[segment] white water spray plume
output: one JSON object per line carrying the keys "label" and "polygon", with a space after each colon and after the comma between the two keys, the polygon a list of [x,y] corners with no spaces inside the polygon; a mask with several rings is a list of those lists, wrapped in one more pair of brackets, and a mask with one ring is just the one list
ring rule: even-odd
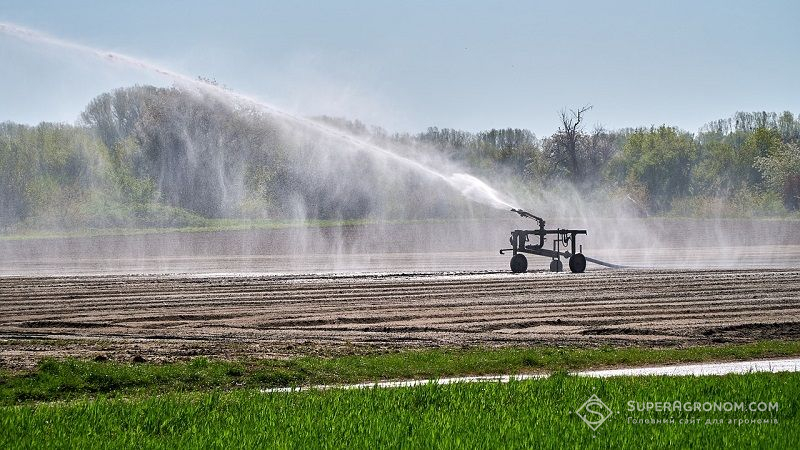
{"label": "white water spray plume", "polygon": [[219,98],[231,100],[254,107],[266,113],[290,122],[322,133],[354,147],[370,151],[376,155],[391,159],[429,177],[443,181],[467,199],[498,209],[509,209],[516,208],[508,195],[503,195],[483,181],[467,173],[442,173],[414,159],[401,155],[322,123],[292,114],[270,104],[247,95],[219,87],[139,58],[115,52],[103,50],[51,36],[31,29],[6,22],[0,22],[0,33],[30,42],[64,49],[98,58],[105,62],[150,72],[166,77],[183,86],[197,89]]}
{"label": "white water spray plume", "polygon": [[[220,143],[198,132],[207,122],[192,121],[191,113],[209,122],[230,112],[213,111],[218,105],[201,105],[214,112],[194,111],[172,115],[178,120],[146,123],[155,138],[175,136],[185,154],[176,156],[174,165],[162,164],[146,176],[153,177],[155,193],[167,192],[165,204],[184,206],[184,196],[193,198],[202,192],[210,194],[191,203],[187,210],[202,217],[223,218],[232,217],[292,219],[415,218],[441,217],[468,203],[442,193],[456,192],[468,200],[499,209],[518,209],[518,203],[480,179],[466,173],[441,153],[426,153],[399,140],[374,142],[355,131],[344,131],[329,120],[318,121],[292,114],[254,97],[232,91],[139,58],[75,43],[10,23],[0,22],[0,34],[14,39],[99,60],[103,63],[168,78],[183,91],[223,104],[223,108],[251,110],[279,120],[274,123],[256,117],[234,129],[256,137],[250,154],[247,141],[235,141],[227,147],[241,152],[231,155],[220,150]],[[530,190],[518,179],[510,178],[516,185],[504,185],[526,203],[537,206],[531,211],[553,221],[569,220],[570,228],[590,228],[590,234],[581,242],[591,256],[632,266],[663,267],[778,267],[797,266],[796,225],[793,221],[731,221],[721,217],[685,220],[653,218],[641,219],[648,211],[631,198],[630,192],[589,194],[568,183],[556,182],[546,185],[534,179]],[[47,255],[47,261],[69,261],[70,265],[88,255],[103,254],[106,261],[125,254],[133,266],[123,269],[119,265],[109,270],[131,270],[148,272],[195,270],[196,264],[167,266],[164,261],[177,255],[190,258],[202,254],[247,256],[233,271],[264,270],[262,255],[295,254],[295,259],[278,260],[274,267],[305,272],[317,270],[377,270],[370,254],[375,251],[376,236],[389,236],[397,230],[385,223],[361,231],[343,227],[318,228],[304,227],[274,234],[280,238],[266,239],[257,232],[234,240],[222,234],[210,245],[202,235],[168,236],[157,242],[155,251],[128,236],[117,240],[115,246],[98,246],[89,239],[84,244],[57,246],[51,242],[13,247],[10,241],[0,241],[0,273],[36,272],[36,255]],[[439,261],[432,256],[403,260],[404,268],[412,266],[421,270],[472,267],[470,262],[456,264],[453,250],[487,252],[508,238],[506,225],[497,221],[428,225],[421,231],[411,226],[404,237],[380,239],[382,248],[412,254],[443,255]],[[275,185],[244,187],[246,171],[238,160],[276,149],[276,157],[246,160],[254,165],[280,167],[284,175],[275,178]],[[172,89],[147,89],[117,90],[122,102],[138,103],[154,97],[174,105],[200,105],[169,97]],[[91,220],[53,208],[53,217],[44,217],[42,224],[92,224]],[[43,265],[43,273],[62,272],[67,264]],[[157,226],[171,222],[174,216],[169,213],[155,219]],[[386,257],[385,271],[396,270],[396,260]],[[369,255],[361,263],[342,255]],[[96,270],[91,260],[75,271]],[[330,255],[316,264],[308,255]],[[274,205],[262,193],[277,192]],[[270,182],[269,175],[258,174],[258,182]],[[225,161],[230,155],[232,172],[226,173]],[[114,217],[99,222],[117,224]],[[483,270],[486,262],[481,256],[479,264]],[[188,168],[197,178],[187,178]],[[150,265],[148,251],[155,253]],[[350,205],[353,212],[342,211]]]}

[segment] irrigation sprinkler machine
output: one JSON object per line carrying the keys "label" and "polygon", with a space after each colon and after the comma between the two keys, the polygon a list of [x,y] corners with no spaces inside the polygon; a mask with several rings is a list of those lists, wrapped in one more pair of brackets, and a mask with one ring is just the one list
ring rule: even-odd
{"label": "irrigation sprinkler machine", "polygon": [[[527,271],[528,265],[525,253],[551,258],[550,267],[550,272],[563,272],[561,257],[568,259],[568,265],[571,272],[576,273],[582,273],[586,268],[587,261],[613,268],[619,268],[623,267],[584,256],[582,252],[582,246],[577,244],[577,235],[587,235],[587,230],[575,229],[547,229],[545,220],[539,217],[520,209],[510,209],[522,217],[535,220],[538,224],[538,229],[530,230],[512,230],[510,240],[511,248],[499,250],[501,255],[510,250],[513,254],[509,264],[513,273],[522,273]],[[554,236],[552,243],[552,249],[544,248],[547,235]]]}

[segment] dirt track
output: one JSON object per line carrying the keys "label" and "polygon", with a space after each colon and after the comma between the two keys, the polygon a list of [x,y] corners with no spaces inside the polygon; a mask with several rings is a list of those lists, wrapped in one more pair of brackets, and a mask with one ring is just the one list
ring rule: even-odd
{"label": "dirt track", "polygon": [[211,277],[179,276],[0,277],[0,366],[25,367],[46,355],[102,356],[125,361],[139,355],[148,360],[166,360],[201,355],[229,357],[353,353],[405,347],[545,344],[591,346],[606,344],[668,346],[777,339],[800,339],[800,270],[758,270],[733,271],[597,270],[583,274],[530,273],[519,276],[502,273],[473,273],[406,275]]}

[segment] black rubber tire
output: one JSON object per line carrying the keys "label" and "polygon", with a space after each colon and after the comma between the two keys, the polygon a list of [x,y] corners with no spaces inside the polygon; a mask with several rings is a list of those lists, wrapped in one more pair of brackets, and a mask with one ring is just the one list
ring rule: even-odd
{"label": "black rubber tire", "polygon": [[556,259],[555,259],[551,261],[550,266],[550,271],[553,272],[562,272],[563,270],[563,265],[561,261]]}
{"label": "black rubber tire", "polygon": [[583,273],[586,267],[586,259],[584,255],[579,253],[572,255],[569,259],[569,265],[571,272],[576,273]]}
{"label": "black rubber tire", "polygon": [[511,269],[513,273],[522,273],[527,271],[528,264],[527,259],[523,254],[516,254],[511,258],[510,265]]}

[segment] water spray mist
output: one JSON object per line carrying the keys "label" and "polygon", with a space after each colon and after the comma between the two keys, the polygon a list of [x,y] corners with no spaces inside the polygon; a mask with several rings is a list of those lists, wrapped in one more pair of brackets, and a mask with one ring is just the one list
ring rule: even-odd
{"label": "water spray mist", "polygon": [[0,22],[0,32],[29,42],[56,47],[91,56],[106,62],[149,72],[164,76],[185,87],[190,87],[220,98],[234,101],[240,104],[245,104],[286,121],[334,138],[353,147],[367,150],[378,156],[385,157],[402,164],[432,178],[443,181],[467,199],[499,209],[507,209],[514,208],[507,195],[503,195],[483,181],[471,175],[464,173],[445,174],[411,158],[397,154],[387,149],[363,140],[340,130],[318,122],[289,113],[275,106],[244,94],[221,88],[139,58],[115,52],[107,51],[47,35],[43,33],[13,24]]}

